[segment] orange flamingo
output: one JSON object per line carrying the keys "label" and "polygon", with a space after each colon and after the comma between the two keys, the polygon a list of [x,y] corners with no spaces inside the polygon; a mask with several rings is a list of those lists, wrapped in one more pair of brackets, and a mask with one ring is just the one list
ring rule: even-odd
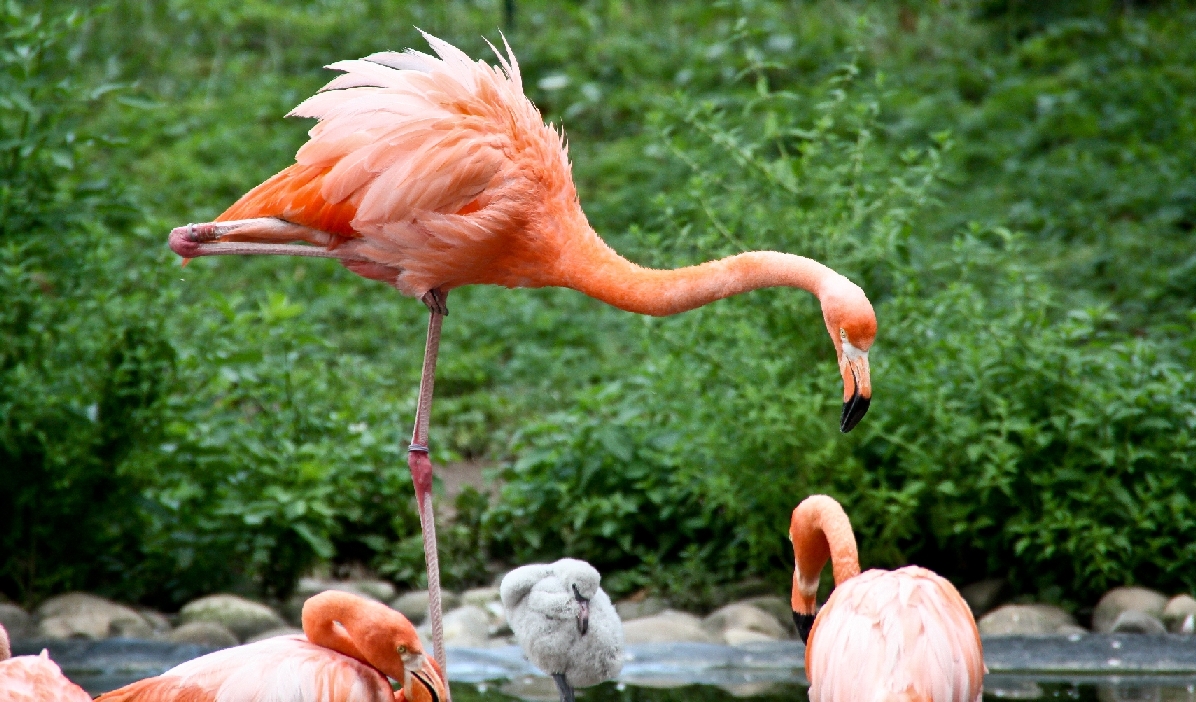
{"label": "orange flamingo", "polygon": [[805,289],[819,297],[826,327],[835,347],[844,384],[841,431],[850,431],[866,413],[871,397],[868,352],[876,333],[876,318],[864,291],[846,278],[814,260],[780,252],[750,252],[678,270],[653,270],[632,264],[607,246],[589,225],[578,201],[562,134],[547,124],[524,94],[518,65],[508,44],[505,57],[495,49],[501,68],[477,62],[446,42],[425,34],[437,57],[414,51],[380,53],[327,66],[343,73],[289,114],[319,119],[293,164],[244,195],[214,222],[176,228],[170,235],[170,248],[185,258],[212,255],[274,254],[337,258],[350,270],[422,300],[431,312],[413,437],[408,454],[424,535],[435,656],[444,665],[439,579],[431,499],[432,469],[427,453],[428,424],[441,325],[449,290],[471,283],[530,288],[563,285],[628,311],[660,316],[682,312],[742,292],[774,285]]}
{"label": "orange flamingo", "polygon": [[0,624],[0,698],[6,702],[43,702],[50,700],[57,702],[91,702],[91,696],[80,687],[66,678],[57,665],[49,659],[48,653],[44,648],[40,655],[11,657],[10,643],[6,629]]}
{"label": "orange flamingo", "polygon": [[[811,684],[809,695],[811,702],[980,702],[985,668],[979,634],[969,606],[947,580],[928,570],[913,565],[893,571],[875,569],[860,574],[856,544],[849,519],[836,499],[816,494],[805,499],[792,513],[790,532],[796,563],[791,603],[798,630],[806,644],[806,672]],[[821,573],[828,558],[832,563],[835,589],[820,611],[815,604]]]}
{"label": "orange flamingo", "polygon": [[[331,591],[314,596],[305,602],[301,616],[305,636],[281,636],[218,651],[182,664],[157,677],[145,679],[100,696],[96,702],[250,702],[269,699],[278,702],[444,702],[448,699],[440,667],[425,654],[415,629],[403,615],[379,603],[346,593]],[[403,684],[399,691],[392,691],[388,677]]]}

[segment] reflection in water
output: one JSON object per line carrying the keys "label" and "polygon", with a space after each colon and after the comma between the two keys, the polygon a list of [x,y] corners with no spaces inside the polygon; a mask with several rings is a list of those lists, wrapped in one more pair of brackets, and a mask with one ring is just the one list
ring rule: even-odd
{"label": "reflection in water", "polygon": [[997,676],[991,675],[986,678],[985,697],[991,699],[1046,700],[1075,700],[1085,702],[1196,702],[1196,679],[1166,676],[1125,678],[1121,677],[1079,678],[1069,681],[1052,680],[1048,681],[1022,676]]}
{"label": "reflection in water", "polygon": [[[1022,676],[991,676],[985,687],[985,700],[1053,700],[1083,702],[1196,702],[1196,680],[1179,678],[1090,678],[1071,681],[1044,681]],[[579,702],[730,702],[737,699],[750,699],[754,702],[808,702],[807,688],[794,684],[767,683],[721,686],[697,685],[662,688],[609,683],[577,692]],[[499,702],[544,701],[555,702],[558,698],[550,680],[542,677],[499,684],[455,684],[452,697],[458,702]],[[548,686],[540,685],[538,681],[546,681]]]}
{"label": "reflection in water", "polygon": [[[1080,702],[1196,702],[1196,679],[1163,677],[1151,678],[1089,678],[1070,681],[1044,680],[1021,676],[991,675],[986,679],[985,700],[1062,700]],[[689,685],[666,687],[610,683],[578,691],[578,702],[728,702],[739,699],[749,699],[755,702],[808,702],[807,687],[798,684],[761,682],[717,685]],[[485,683],[453,683],[453,697],[456,702],[556,702],[559,698],[555,685],[548,677],[524,676],[514,680]],[[86,674],[74,674],[73,678],[91,692],[97,692],[133,681],[102,676],[92,679]]]}

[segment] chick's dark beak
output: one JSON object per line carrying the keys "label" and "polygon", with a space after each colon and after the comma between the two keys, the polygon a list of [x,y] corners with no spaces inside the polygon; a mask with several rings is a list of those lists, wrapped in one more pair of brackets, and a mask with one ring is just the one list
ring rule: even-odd
{"label": "chick's dark beak", "polygon": [[588,633],[589,615],[589,599],[582,596],[575,585],[573,587],[574,597],[578,604],[578,609],[577,620],[579,633],[584,636]]}

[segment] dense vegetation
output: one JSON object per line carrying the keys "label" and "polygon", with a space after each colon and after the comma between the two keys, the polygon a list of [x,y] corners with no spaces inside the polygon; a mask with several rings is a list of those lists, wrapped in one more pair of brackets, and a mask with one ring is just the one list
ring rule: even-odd
{"label": "dense vegetation", "polygon": [[[593,560],[617,594],[652,586],[683,604],[708,605],[726,584],[756,576],[782,590],[788,577],[787,511],[808,492],[827,491],[844,501],[858,530],[865,566],[924,563],[962,583],[988,575],[1010,577],[1015,593],[1082,607],[1107,586],[1136,582],[1176,591],[1196,589],[1196,558],[1193,231],[1196,208],[1196,12],[1184,6],[1062,3],[1039,15],[1016,3],[735,2],[674,4],[602,0],[563,4],[520,0],[506,34],[519,58],[531,99],[567,130],[583,203],[594,226],[633,261],[671,267],[754,248],[799,252],[832,264],[867,289],[879,316],[872,412],[852,435],[838,434],[839,379],[814,299],[790,290],[759,291],[662,321],[623,314],[570,291],[458,290],[445,329],[433,424],[434,460],[489,459],[504,483],[496,500],[467,490],[442,532],[446,578],[454,586],[489,580],[488,563],[573,555]],[[483,36],[497,40],[504,2],[455,0],[419,8],[374,0],[113,2],[85,13],[55,3],[3,5],[0,18],[0,570],[0,591],[26,601],[78,587],[166,606],[220,587],[282,593],[314,562],[363,563],[406,585],[420,583],[422,560],[404,455],[422,348],[424,307],[325,261],[199,260],[182,270],[163,244],[170,226],[211,219],[245,190],[290,162],[309,125],[280,117],[329,78],[320,65],[378,50],[422,46],[415,25],[488,58]]]}

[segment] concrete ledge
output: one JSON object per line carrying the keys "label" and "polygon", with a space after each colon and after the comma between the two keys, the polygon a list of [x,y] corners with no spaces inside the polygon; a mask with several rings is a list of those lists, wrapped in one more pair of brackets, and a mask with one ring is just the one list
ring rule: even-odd
{"label": "concrete ledge", "polygon": [[1065,636],[1027,636],[987,637],[983,639],[985,661],[990,673],[1100,675],[1108,676],[1165,674],[1196,676],[1196,637],[1175,635],[1113,634],[1074,634]]}

